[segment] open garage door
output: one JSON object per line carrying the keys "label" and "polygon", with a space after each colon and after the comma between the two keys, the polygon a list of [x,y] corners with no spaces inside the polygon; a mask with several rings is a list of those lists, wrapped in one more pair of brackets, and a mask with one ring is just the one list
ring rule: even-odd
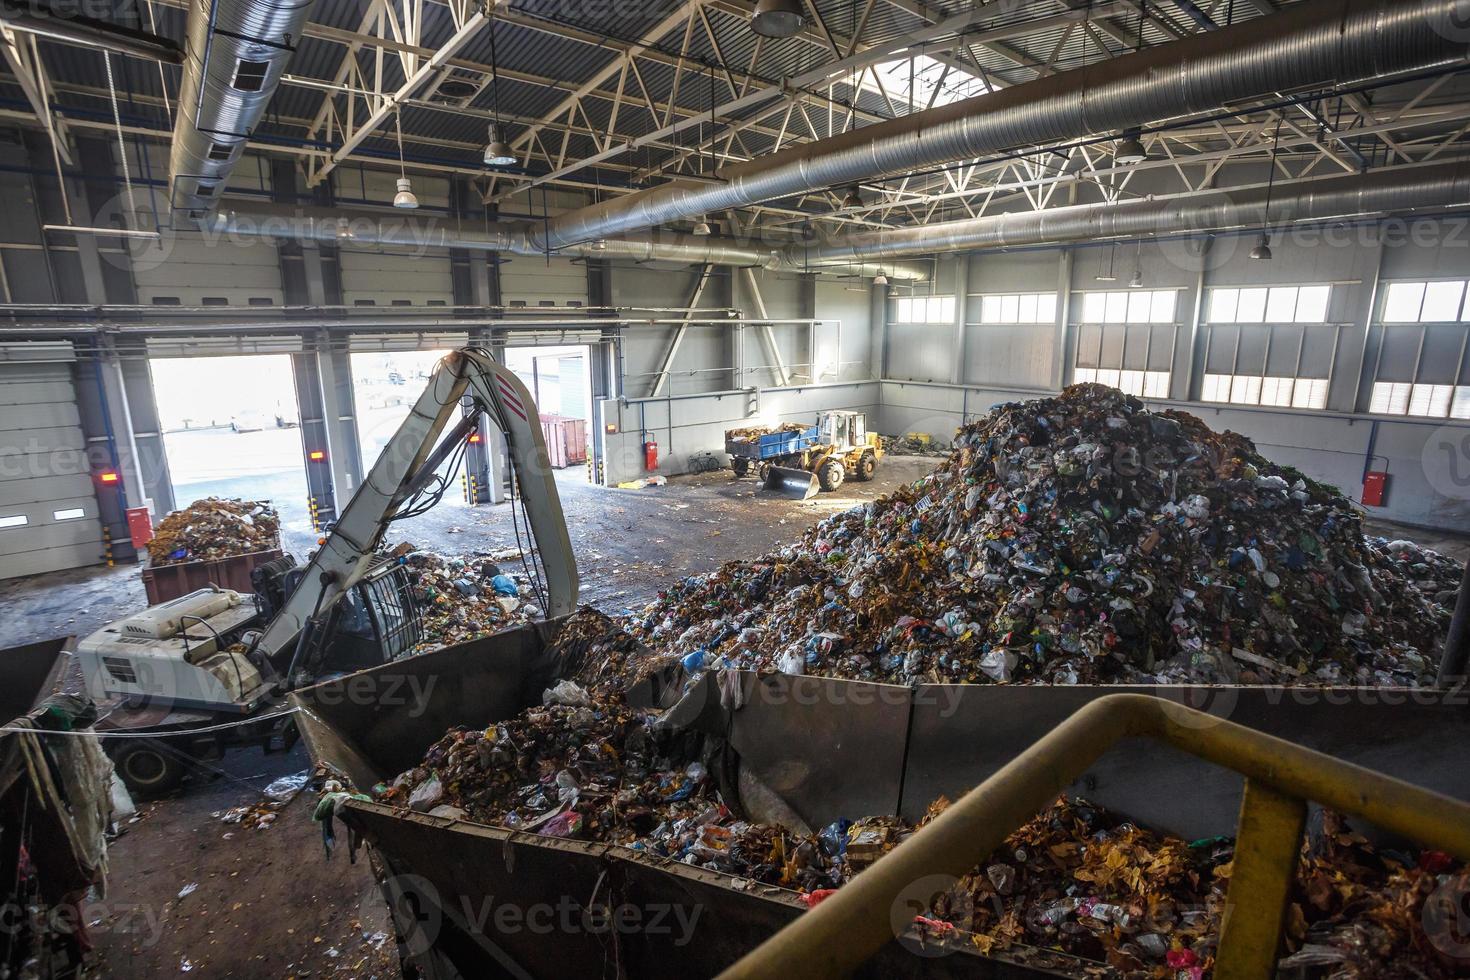
{"label": "open garage door", "polygon": [[589,447],[590,379],[591,350],[583,345],[508,347],[505,352],[505,361],[532,393],[540,414],[549,457],[560,478],[585,481]]}
{"label": "open garage door", "polygon": [[270,501],[289,530],[311,535],[309,497],[299,425],[300,418],[289,354],[264,355],[173,358],[151,358],[151,367],[164,444],[177,503],[181,507],[203,497],[216,496]]}
{"label": "open garage door", "polygon": [[0,580],[97,564],[102,560],[103,544],[94,485],[87,461],[85,437],[81,428],[71,365],[66,359],[43,362],[0,363]]}

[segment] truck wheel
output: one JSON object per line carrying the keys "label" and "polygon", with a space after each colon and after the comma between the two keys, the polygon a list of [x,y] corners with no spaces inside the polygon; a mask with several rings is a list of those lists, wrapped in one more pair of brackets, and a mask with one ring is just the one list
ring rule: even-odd
{"label": "truck wheel", "polygon": [[756,465],[756,475],[760,483],[764,486],[768,480],[770,469],[770,463],[763,462]]}
{"label": "truck wheel", "polygon": [[822,463],[817,472],[819,484],[822,490],[828,492],[834,491],[842,485],[845,479],[845,470],[840,460],[834,459],[829,459]]}
{"label": "truck wheel", "polygon": [[855,478],[861,482],[867,482],[873,479],[876,468],[876,459],[872,453],[864,453],[856,465],[855,470]]}
{"label": "truck wheel", "polygon": [[170,747],[158,745],[154,739],[127,739],[122,747],[114,753],[113,762],[120,776],[131,792],[143,796],[156,796],[174,788],[182,781],[185,772],[183,763]]}
{"label": "truck wheel", "polygon": [[736,478],[742,478],[746,476],[750,467],[749,460],[743,457],[732,457],[731,464],[733,473]]}

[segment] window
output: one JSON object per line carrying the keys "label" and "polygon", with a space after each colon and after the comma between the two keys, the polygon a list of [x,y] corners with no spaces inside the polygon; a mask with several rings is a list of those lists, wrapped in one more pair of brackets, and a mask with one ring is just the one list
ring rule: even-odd
{"label": "window", "polygon": [[10,516],[0,516],[0,529],[14,528],[24,526],[28,524],[28,518],[24,515],[14,515]]}
{"label": "window", "polygon": [[953,323],[955,316],[955,296],[920,296],[900,297],[894,300],[893,323],[928,324]]}
{"label": "window", "polygon": [[1434,418],[1470,418],[1470,328],[1470,299],[1465,280],[1390,282],[1384,291],[1378,331],[1381,342],[1374,360],[1375,374],[1369,409],[1372,413]]}
{"label": "window", "polygon": [[376,301],[372,299],[356,299],[354,302],[354,306],[359,307],[372,307],[376,305]]}
{"label": "window", "polygon": [[1175,319],[1177,295],[1176,290],[1127,290],[1129,291],[1088,292],[1082,293],[1082,307],[1080,323],[1173,323]]}
{"label": "window", "polygon": [[390,303],[391,306],[398,307],[408,307],[412,305],[412,301],[408,299],[393,299]]}
{"label": "window", "polygon": [[228,306],[230,301],[226,297],[204,296],[201,301],[203,306]]}
{"label": "window", "polygon": [[1142,398],[1168,398],[1176,335],[1177,291],[1129,289],[1116,291],[1093,291],[1080,293],[1077,359],[1073,372],[1073,381],[1105,384]]}
{"label": "window", "polygon": [[1024,294],[988,295],[980,297],[980,323],[985,324],[1006,324],[1011,323],[1044,324],[1055,323],[1058,298],[1055,293],[1028,293]]}
{"label": "window", "polygon": [[1470,386],[1458,385],[1399,382],[1374,382],[1369,411],[1376,414],[1403,415],[1434,418],[1470,419]]}
{"label": "window", "polygon": [[1080,368],[1074,369],[1073,383],[1094,382],[1118,388],[1126,393],[1146,398],[1167,398],[1169,393],[1170,371],[1147,371]]}
{"label": "window", "polygon": [[1470,304],[1465,303],[1466,281],[1459,280],[1431,282],[1397,282],[1389,284],[1385,294],[1382,321],[1388,323],[1470,322]]}
{"label": "window", "polygon": [[916,108],[944,105],[990,92],[989,87],[981,78],[922,54],[915,54],[912,59],[906,58],[881,63],[862,73],[859,86],[882,98],[903,101]]}
{"label": "window", "polygon": [[1309,409],[1325,409],[1328,392],[1328,380],[1324,378],[1297,378],[1277,376],[1258,376],[1208,373],[1204,376],[1201,394],[1201,401],[1236,404]]}
{"label": "window", "polygon": [[53,511],[53,520],[60,521],[79,519],[85,517],[85,510],[81,508]]}
{"label": "window", "polygon": [[1326,323],[1331,290],[1330,285],[1239,288],[1216,288],[1210,290],[1207,318],[1210,323]]}
{"label": "window", "polygon": [[159,305],[176,306],[181,305],[181,301],[179,297],[173,296],[155,296],[152,301],[153,305]]}
{"label": "window", "polygon": [[256,307],[267,307],[275,305],[270,297],[250,297],[247,301],[249,306]]}

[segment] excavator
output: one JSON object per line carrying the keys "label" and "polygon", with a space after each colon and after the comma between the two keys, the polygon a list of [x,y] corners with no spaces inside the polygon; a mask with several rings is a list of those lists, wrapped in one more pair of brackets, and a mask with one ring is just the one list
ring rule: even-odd
{"label": "excavator", "polygon": [[403,562],[383,553],[384,534],[395,521],[420,514],[439,501],[483,412],[505,436],[517,494],[510,507],[519,540],[523,519],[533,544],[526,567],[540,606],[551,617],[572,613],[578,599],[578,574],[535,403],[524,383],[483,348],[465,348],[448,353],[436,366],[426,388],[310,560],[300,567],[289,556],[254,570],[254,600],[230,590],[205,588],[106,626],[79,643],[76,652],[89,692],[105,713],[98,729],[122,736],[105,740],[120,775],[133,790],[153,796],[177,785],[187,773],[237,745],[258,745],[270,752],[288,749],[296,736],[289,712],[282,709],[286,693],[322,678],[382,664],[409,654],[421,638],[418,616]]}

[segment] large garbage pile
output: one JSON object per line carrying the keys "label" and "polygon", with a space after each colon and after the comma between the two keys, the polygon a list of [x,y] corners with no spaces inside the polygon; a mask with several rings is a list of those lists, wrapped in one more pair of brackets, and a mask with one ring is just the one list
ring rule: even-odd
{"label": "large garbage pile", "polygon": [[[754,822],[731,810],[703,758],[700,740],[654,726],[652,714],[622,704],[612,685],[590,690],[566,679],[544,693],[544,703],[486,728],[454,728],[430,748],[419,765],[373,790],[374,798],[401,807],[563,838],[611,843],[800,893],[814,905],[944,811],[948,801],[938,800],[918,825],[889,815],[838,821],[814,833]],[[1004,845],[938,895],[918,924],[927,934],[965,942],[987,954],[1028,947],[1062,951],[1137,977],[1206,977],[1213,965],[1232,867],[1233,842],[1222,837],[1190,842],[1143,828],[1079,799],[1059,800],[1010,836]],[[1417,977],[1451,976],[1456,963],[1444,946],[1457,919],[1454,905],[1470,886],[1470,871],[1442,853],[1379,852],[1330,813],[1314,843],[1303,851],[1287,921],[1290,964],[1347,977],[1382,976],[1386,963]],[[563,665],[594,662],[598,653],[614,648],[627,655],[637,646],[604,617],[586,609],[577,614],[552,650]]]}
{"label": "large garbage pile", "polygon": [[280,548],[280,520],[276,511],[268,502],[210,497],[193,502],[187,507],[167,515],[154,531],[154,536],[147,546],[151,564],[159,566],[247,554]]}
{"label": "large garbage pile", "polygon": [[1461,572],[1457,562],[1411,544],[1366,538],[1352,502],[1338,491],[1261,457],[1246,437],[1214,431],[1186,412],[1147,410],[1140,400],[1103,386],[1084,383],[1051,398],[1007,404],[960,430],[948,457],[931,475],[886,497],[821,521],[795,543],[761,558],[728,563],[709,575],[690,577],[660,596],[636,622],[640,638],[697,664],[905,683],[1286,683],[1403,686],[1428,682]]}

